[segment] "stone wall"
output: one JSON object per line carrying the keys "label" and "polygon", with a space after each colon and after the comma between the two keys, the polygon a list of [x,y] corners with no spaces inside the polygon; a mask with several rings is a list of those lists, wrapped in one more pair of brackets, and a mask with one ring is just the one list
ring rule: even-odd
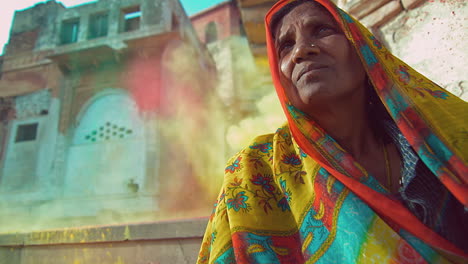
{"label": "stone wall", "polygon": [[466,74],[468,67],[468,48],[466,44],[468,40],[467,27],[468,1],[447,1],[433,0],[427,2],[415,9],[405,10],[392,20],[381,28],[383,39],[389,46],[393,54],[400,58],[405,62],[430,79],[466,101],[468,101],[468,78]]}
{"label": "stone wall", "polygon": [[143,223],[131,225],[124,225],[106,226],[36,232],[27,234],[0,235],[0,264],[62,264],[66,263],[81,264],[95,263],[100,264],[122,264],[126,263],[145,264],[191,264],[196,262],[202,238],[207,222],[206,218],[179,221],[148,223]]}
{"label": "stone wall", "polygon": [[464,77],[467,69],[468,49],[465,44],[468,40],[468,35],[466,34],[467,20],[465,15],[468,11],[468,2],[461,0],[404,0],[400,1],[394,0],[340,0],[337,4],[348,11],[376,34],[392,53],[424,75],[457,96],[467,101],[468,79]]}
{"label": "stone wall", "polygon": [[65,9],[63,5],[54,1],[49,1],[44,3],[40,3],[34,6],[34,9],[27,9],[15,12],[15,16],[10,33],[10,39],[6,46],[5,54],[11,54],[23,51],[30,51],[36,48],[55,45],[56,36],[59,31],[59,24],[56,23],[56,19],[59,13]]}

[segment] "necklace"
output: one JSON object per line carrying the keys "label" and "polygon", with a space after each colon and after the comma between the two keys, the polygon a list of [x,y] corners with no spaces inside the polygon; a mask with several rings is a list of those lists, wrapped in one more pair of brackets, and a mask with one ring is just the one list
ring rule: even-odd
{"label": "necklace", "polygon": [[388,187],[391,192],[393,189],[393,184],[392,177],[391,166],[389,158],[389,153],[388,155],[387,149],[384,143],[383,144],[383,149],[385,162],[386,172],[387,187]]}

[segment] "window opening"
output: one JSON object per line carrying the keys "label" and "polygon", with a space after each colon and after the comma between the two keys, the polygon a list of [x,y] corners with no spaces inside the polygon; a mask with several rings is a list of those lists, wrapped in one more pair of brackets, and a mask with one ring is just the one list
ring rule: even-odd
{"label": "window opening", "polygon": [[205,43],[210,43],[216,41],[218,38],[218,34],[217,30],[216,23],[212,21],[213,22],[208,23],[208,24],[205,29]]}
{"label": "window opening", "polygon": [[142,13],[139,7],[131,7],[133,8],[129,8],[122,10],[123,22],[123,26],[122,31],[126,32],[136,30],[140,28],[141,19]]}
{"label": "window opening", "polygon": [[3,57],[0,56],[0,79],[1,81],[3,74],[2,76],[3,70],[2,71],[3,68]]}
{"label": "window opening", "polygon": [[172,16],[172,20],[171,27],[172,30],[175,30],[179,28],[179,22],[177,18],[173,12]]}
{"label": "window opening", "polygon": [[65,44],[74,43],[78,41],[79,27],[79,19],[73,19],[75,20],[71,20],[62,22],[61,37],[61,44]]}
{"label": "window opening", "polygon": [[108,14],[106,13],[101,13],[99,14],[91,15],[90,20],[88,36],[88,39],[91,39],[106,36],[108,32]]}
{"label": "window opening", "polygon": [[38,123],[35,123],[31,124],[27,124],[19,125],[17,129],[15,141],[16,142],[32,141],[36,139],[37,133]]}
{"label": "window opening", "polygon": [[240,35],[242,36],[246,36],[247,35],[243,24],[242,21],[243,20],[239,20]]}

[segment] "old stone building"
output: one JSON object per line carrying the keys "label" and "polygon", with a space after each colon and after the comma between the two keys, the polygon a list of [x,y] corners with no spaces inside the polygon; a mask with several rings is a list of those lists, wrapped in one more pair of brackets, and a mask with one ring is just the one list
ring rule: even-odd
{"label": "old stone building", "polygon": [[[206,221],[205,217],[211,209],[213,195],[206,177],[223,168],[218,152],[223,153],[223,124],[211,120],[223,110],[215,92],[217,79],[215,65],[205,46],[198,39],[189,19],[177,0],[102,0],[66,9],[61,3],[50,1],[16,12],[8,43],[1,61],[0,97],[1,105],[0,237],[0,263],[108,263],[158,260],[167,263],[193,262]],[[147,248],[145,252],[136,252],[135,247]],[[129,241],[125,246],[115,244],[122,241]],[[210,150],[202,151],[209,144]]]}

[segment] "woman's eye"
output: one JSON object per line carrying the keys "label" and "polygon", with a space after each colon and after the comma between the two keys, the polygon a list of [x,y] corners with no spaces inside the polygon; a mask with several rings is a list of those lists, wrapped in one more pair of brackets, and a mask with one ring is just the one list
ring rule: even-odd
{"label": "woman's eye", "polygon": [[287,49],[292,47],[293,45],[293,43],[291,42],[286,42],[282,44],[281,48],[283,49]]}
{"label": "woman's eye", "polygon": [[316,33],[319,36],[327,36],[335,33],[336,31],[333,27],[325,25],[324,25],[317,28]]}
{"label": "woman's eye", "polygon": [[284,42],[279,45],[279,49],[278,50],[280,55],[289,50],[293,47],[294,43],[290,41],[286,41]]}

